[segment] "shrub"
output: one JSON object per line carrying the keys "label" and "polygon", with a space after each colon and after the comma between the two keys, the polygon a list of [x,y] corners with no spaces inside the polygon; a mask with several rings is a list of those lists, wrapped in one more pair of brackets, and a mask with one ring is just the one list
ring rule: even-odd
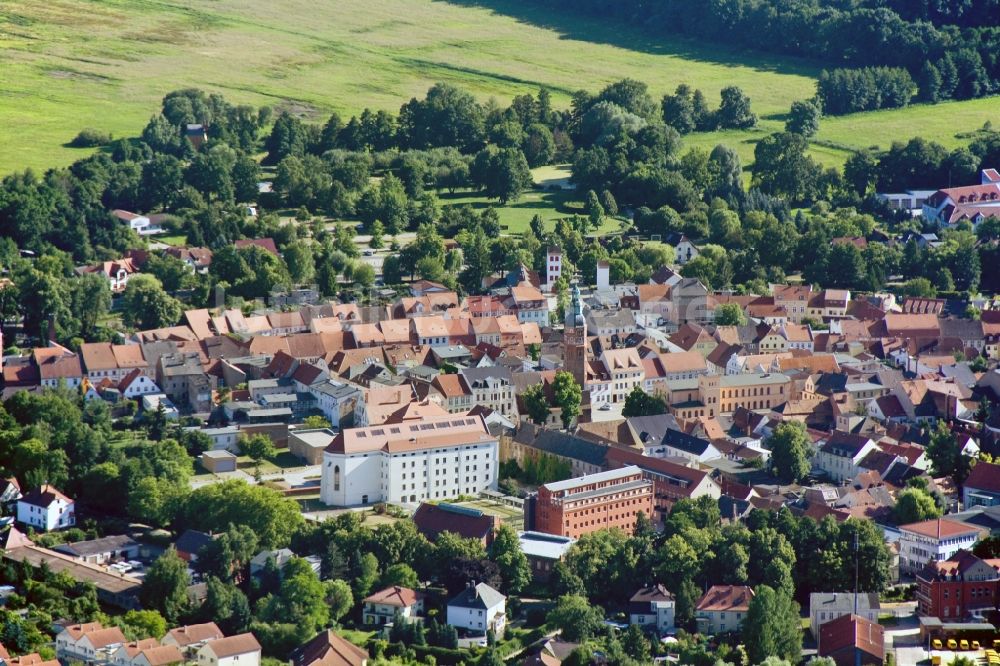
{"label": "shrub", "polygon": [[87,128],[80,131],[75,138],[68,144],[73,147],[86,148],[100,147],[109,144],[113,141],[113,137],[111,133],[107,133],[91,128]]}

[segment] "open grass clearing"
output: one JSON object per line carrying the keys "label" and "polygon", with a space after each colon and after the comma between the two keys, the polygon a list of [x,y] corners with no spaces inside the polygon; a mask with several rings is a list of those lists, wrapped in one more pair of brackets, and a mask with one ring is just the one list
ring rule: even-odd
{"label": "open grass clearing", "polygon": [[[439,80],[463,86],[484,100],[492,96],[502,102],[514,95],[548,87],[557,106],[566,106],[573,90],[595,89],[624,76],[646,81],[656,98],[685,82],[702,89],[714,105],[722,87],[736,83],[747,92],[762,120],[760,133],[723,132],[687,138],[689,145],[735,144],[749,165],[754,136],[779,129],[790,102],[812,96],[817,66],[793,59],[733,52],[720,45],[656,35],[564,12],[553,12],[513,0],[490,0],[493,8],[427,0],[340,0],[334,4],[295,0],[250,3],[231,0],[8,0],[0,17],[0,56],[4,61],[0,102],[0,172],[64,165],[90,152],[66,146],[80,129],[92,128],[119,136],[136,136],[168,91],[191,85],[222,93],[234,102],[268,105],[320,120],[333,109],[348,115],[367,106],[394,110]],[[854,148],[922,135],[954,146],[954,133],[974,129],[999,113],[995,98],[826,119],[817,140]],[[846,153],[815,149],[823,164],[838,164]],[[511,211],[512,226],[524,216]]]}

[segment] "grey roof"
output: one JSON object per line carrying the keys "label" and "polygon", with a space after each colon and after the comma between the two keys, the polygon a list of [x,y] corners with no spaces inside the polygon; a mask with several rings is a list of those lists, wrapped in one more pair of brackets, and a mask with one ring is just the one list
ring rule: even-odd
{"label": "grey roof", "polygon": [[[613,486],[606,486],[578,492],[568,493],[561,498],[566,501],[575,501],[596,498],[611,494],[616,494],[624,491],[637,490],[651,486],[651,482],[643,479],[639,479],[617,484]],[[622,469],[633,469],[635,473],[642,473],[638,467]],[[589,477],[579,477],[576,482]]]}
{"label": "grey roof", "polygon": [[262,567],[266,565],[269,558],[274,560],[278,568],[282,568],[291,558],[295,556],[294,552],[287,548],[273,550],[263,550],[251,559],[250,564]]}
{"label": "grey roof", "polygon": [[[855,600],[855,594],[848,592],[819,592],[810,594],[810,611],[820,610],[829,611],[853,611]],[[878,593],[859,593],[858,598],[858,610],[875,610],[880,609],[880,602]]]}
{"label": "grey roof", "polygon": [[641,473],[641,470],[636,466],[628,466],[620,468],[565,480],[553,482],[545,484],[545,488],[551,491],[559,491],[573,489],[584,483],[588,484],[614,480],[628,477]]}
{"label": "grey roof", "polygon": [[203,532],[189,529],[184,532],[178,539],[175,544],[175,548],[179,551],[196,554],[202,547],[214,540],[214,537]]}
{"label": "grey roof", "polygon": [[628,309],[591,309],[587,314],[587,326],[595,329],[604,328],[610,326],[618,328],[631,329],[635,329],[635,318],[633,312]]}
{"label": "grey roof", "polygon": [[56,551],[79,557],[84,557],[138,546],[138,543],[126,535],[113,535],[106,537],[63,544],[54,548]]}
{"label": "grey roof", "polygon": [[680,426],[674,416],[669,414],[662,414],[658,415],[631,417],[627,418],[627,424],[636,434],[643,443],[653,443],[662,441],[668,430],[680,430]]}
{"label": "grey roof", "polygon": [[560,560],[577,540],[572,538],[532,531],[522,531],[518,533],[521,550],[527,556],[543,559]]}
{"label": "grey roof", "polygon": [[223,449],[218,450],[207,450],[202,453],[202,457],[221,460],[238,458],[235,454]]}
{"label": "grey roof", "polygon": [[248,390],[271,388],[276,388],[282,385],[286,385],[290,384],[290,381],[284,381],[272,378],[267,378],[265,379],[255,379],[247,381],[247,386]]}
{"label": "grey roof", "polygon": [[356,386],[348,384],[340,384],[332,382],[327,382],[310,385],[310,391],[325,394],[335,398],[345,397],[357,392],[360,392],[360,388]]}
{"label": "grey roof", "polygon": [[326,448],[331,442],[336,435],[335,431],[325,428],[320,429],[291,430],[290,435],[301,441],[309,447],[318,448]]}
{"label": "grey roof", "polygon": [[568,434],[543,428],[531,423],[523,424],[514,437],[514,441],[562,458],[567,458],[598,466],[604,466],[608,447]]}
{"label": "grey roof", "polygon": [[941,337],[949,337],[958,338],[964,341],[973,340],[982,340],[984,336],[983,324],[980,320],[947,318],[938,320]]}
{"label": "grey roof", "polygon": [[479,583],[473,587],[468,587],[461,592],[455,597],[449,601],[448,606],[452,606],[464,608],[488,609],[497,605],[501,605],[505,603],[506,597],[490,586],[485,583]]}
{"label": "grey roof", "polygon": [[489,379],[499,379],[508,383],[512,383],[512,376],[509,368],[498,366],[485,367],[463,368],[460,372],[471,386],[477,383],[483,382]]}
{"label": "grey roof", "polygon": [[471,353],[467,347],[463,345],[436,345],[432,347],[432,352],[441,359],[460,358],[468,357]]}
{"label": "grey roof", "polygon": [[665,431],[662,444],[666,446],[699,456],[704,454],[711,445],[710,441],[689,435],[679,430],[669,429]]}

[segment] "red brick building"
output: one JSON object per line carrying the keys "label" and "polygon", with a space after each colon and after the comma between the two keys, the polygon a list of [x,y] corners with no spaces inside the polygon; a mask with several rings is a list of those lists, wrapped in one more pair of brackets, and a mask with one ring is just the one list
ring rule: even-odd
{"label": "red brick building", "polygon": [[917,576],[918,588],[917,592],[918,612],[920,616],[937,617],[946,621],[950,619],[966,619],[976,611],[992,611],[1000,606],[1000,559],[982,559],[967,551],[960,551],[947,560],[930,562]]}
{"label": "red brick building", "polygon": [[544,485],[539,488],[535,511],[535,529],[542,532],[574,538],[600,529],[619,528],[629,534],[633,532],[637,517],[640,512],[651,518],[653,509],[653,483],[644,479],[642,470],[634,466],[622,468]]}

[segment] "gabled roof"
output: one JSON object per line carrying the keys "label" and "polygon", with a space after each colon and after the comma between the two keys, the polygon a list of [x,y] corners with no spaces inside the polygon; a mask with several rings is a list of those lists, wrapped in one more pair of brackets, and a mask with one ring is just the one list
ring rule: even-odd
{"label": "gabled roof", "polygon": [[246,248],[254,246],[259,247],[276,256],[280,256],[279,255],[274,239],[269,237],[256,239],[241,239],[234,241],[233,245],[238,249]]}
{"label": "gabled roof", "polygon": [[141,650],[140,655],[152,666],[163,666],[167,664],[179,663],[184,661],[184,656],[175,645],[165,645],[161,646],[151,647]]}
{"label": "gabled roof", "polygon": [[203,547],[215,539],[213,536],[197,530],[188,529],[184,531],[175,543],[175,548],[179,551],[192,554],[196,554]]}
{"label": "gabled roof", "polygon": [[710,588],[699,600],[696,607],[697,611],[733,611],[746,612],[754,595],[752,588],[745,586],[715,585]]}
{"label": "gabled roof", "polygon": [[225,637],[214,640],[206,644],[206,648],[210,649],[215,656],[220,659],[237,655],[247,654],[261,651],[261,646],[253,634],[249,632],[229,637]]}
{"label": "gabled roof", "polygon": [[213,622],[189,625],[172,629],[168,632],[168,636],[172,637],[179,646],[185,646],[195,643],[222,638],[224,635],[217,625]]}
{"label": "gabled roof", "polygon": [[433,542],[441,532],[450,532],[465,538],[480,540],[489,539],[497,526],[496,518],[479,510],[442,503],[437,505],[422,503],[412,517],[418,531]]}
{"label": "gabled roof", "polygon": [[97,649],[113,645],[126,643],[128,641],[119,627],[110,627],[96,630],[83,634],[94,648]]}
{"label": "gabled roof", "polygon": [[332,630],[325,630],[297,649],[291,655],[291,660],[294,666],[362,666],[367,662],[368,653],[338,635]]}
{"label": "gabled roof", "polygon": [[396,585],[382,589],[374,593],[363,599],[363,603],[368,603],[392,606],[400,608],[404,608],[412,606],[419,601],[424,598],[424,593],[414,590],[410,588]]}
{"label": "gabled roof", "polygon": [[656,584],[643,587],[638,590],[630,597],[629,601],[633,603],[638,602],[665,601],[674,600],[673,594],[667,590],[665,586],[661,584]]}
{"label": "gabled roof", "polygon": [[819,647],[819,656],[825,656],[840,652],[845,649],[858,650],[874,656],[881,662],[884,657],[884,630],[882,626],[858,615],[848,614],[830,621],[820,626]]}
{"label": "gabled roof", "polygon": [[531,423],[526,423],[520,427],[514,438],[515,442],[522,444],[559,457],[577,460],[593,465],[603,467],[609,448],[566,433],[546,429]]}
{"label": "gabled roof", "polygon": [[453,607],[480,609],[488,609],[498,605],[504,605],[507,597],[485,583],[479,583],[472,587],[468,587],[453,598],[448,603],[448,607]]}
{"label": "gabled roof", "polygon": [[1000,465],[996,464],[979,461],[974,467],[964,483],[964,487],[968,488],[996,493],[1000,493]]}
{"label": "gabled roof", "polygon": [[71,504],[74,501],[65,495],[57,489],[49,485],[45,485],[40,488],[32,490],[25,494],[19,501],[29,505],[46,508],[58,500]]}

